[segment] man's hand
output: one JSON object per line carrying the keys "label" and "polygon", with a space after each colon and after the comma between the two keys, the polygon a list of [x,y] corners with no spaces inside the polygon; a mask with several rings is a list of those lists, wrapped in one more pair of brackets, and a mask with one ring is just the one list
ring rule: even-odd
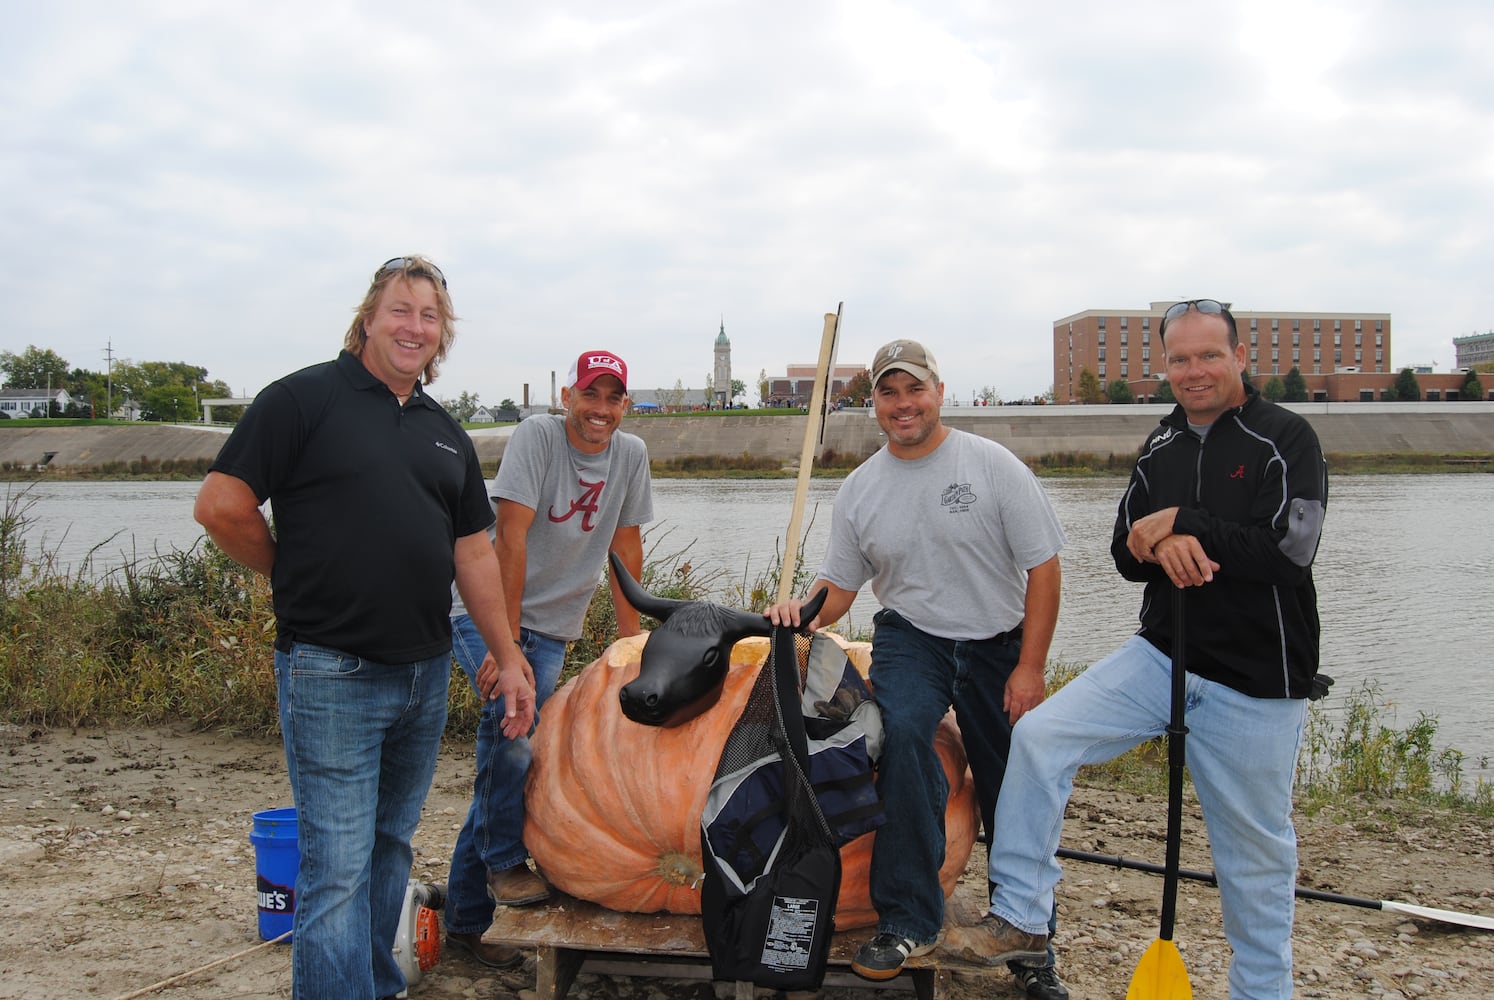
{"label": "man's hand", "polygon": [[1179,507],[1169,507],[1149,514],[1133,523],[1127,539],[1127,547],[1133,558],[1140,562],[1157,562],[1155,551],[1157,545],[1165,538],[1173,534],[1175,519]]}
{"label": "man's hand", "polygon": [[1170,507],[1152,513],[1134,522],[1127,538],[1127,549],[1138,562],[1157,564],[1162,567],[1173,584],[1178,587],[1200,586],[1212,580],[1220,565],[1208,557],[1197,537],[1173,533],[1178,507]]}
{"label": "man's hand", "polygon": [[[806,602],[799,598],[791,598],[784,602],[771,605],[764,611],[764,615],[774,625],[798,628],[806,624],[800,620],[800,610]],[[811,631],[818,627],[820,618],[818,616],[806,625]]]}
{"label": "man's hand", "polygon": [[1003,706],[1013,726],[1027,712],[1039,705],[1045,699],[1045,679],[1042,664],[1026,664],[1019,662],[1012,672],[1005,686]]}
{"label": "man's hand", "polygon": [[511,653],[507,653],[501,665],[489,650],[477,672],[477,687],[484,700],[504,699],[505,715],[500,727],[505,736],[516,739],[527,735],[533,724],[537,700],[532,668],[518,647],[514,646]]}
{"label": "man's hand", "polygon": [[1198,539],[1194,536],[1174,534],[1156,544],[1154,561],[1160,565],[1177,588],[1200,586],[1213,580],[1213,574],[1220,569],[1220,565],[1208,557]]}

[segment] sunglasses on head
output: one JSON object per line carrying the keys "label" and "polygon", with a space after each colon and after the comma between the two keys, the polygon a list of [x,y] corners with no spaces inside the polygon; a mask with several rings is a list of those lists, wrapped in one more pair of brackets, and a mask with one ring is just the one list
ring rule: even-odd
{"label": "sunglasses on head", "polygon": [[448,288],[447,282],[442,272],[433,262],[420,258],[403,256],[390,259],[379,268],[375,275],[375,280],[390,272],[413,272],[417,274],[426,273],[440,281],[442,288]]}
{"label": "sunglasses on head", "polygon": [[1226,315],[1227,307],[1214,299],[1182,300],[1171,306],[1164,312],[1159,329],[1159,335],[1164,332],[1167,323],[1187,313],[1191,308],[1208,315]]}

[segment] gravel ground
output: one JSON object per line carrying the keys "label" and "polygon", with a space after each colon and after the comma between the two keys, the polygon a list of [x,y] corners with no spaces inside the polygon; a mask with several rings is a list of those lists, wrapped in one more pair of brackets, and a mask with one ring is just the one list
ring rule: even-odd
{"label": "gravel ground", "polygon": [[[119,997],[257,946],[253,851],[247,839],[253,811],[291,804],[278,742],[158,728],[76,732],[43,731],[0,726],[0,857],[7,882],[0,900],[0,998]],[[1494,916],[1494,841],[1489,823],[1443,813],[1402,811],[1396,819],[1299,817],[1303,885],[1346,894]],[[1299,997],[1494,997],[1494,933],[1338,904],[1302,902],[1296,912],[1296,983]],[[1066,862],[1060,893],[1059,968],[1075,999],[1121,997],[1141,952],[1156,938],[1161,878],[1082,862]],[[1165,809],[1160,799],[1081,787],[1071,803],[1063,843],[1075,849],[1160,862]],[[472,747],[453,743],[444,751],[417,842],[416,876],[440,882],[469,796]],[[1214,889],[1185,881],[1180,890],[1177,936],[1196,998],[1225,1000],[1227,953]],[[269,945],[148,995],[183,999],[289,997],[289,951]],[[533,997],[534,958],[513,973],[495,974],[450,951],[411,993],[421,999]],[[700,982],[582,974],[569,993],[585,1000],[708,1000],[731,991]],[[1019,995],[1008,975],[955,975],[948,993],[959,1000]],[[1200,814],[1193,803],[1185,812],[1184,867],[1210,868]],[[984,854],[979,847],[959,891],[973,897],[984,889]],[[877,990],[838,988],[822,991],[827,1000],[871,1000]]]}

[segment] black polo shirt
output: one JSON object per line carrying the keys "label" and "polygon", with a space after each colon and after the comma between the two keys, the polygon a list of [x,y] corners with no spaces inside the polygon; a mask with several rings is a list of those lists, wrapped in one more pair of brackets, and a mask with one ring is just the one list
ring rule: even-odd
{"label": "black polo shirt", "polygon": [[380,662],[403,663],[435,656],[451,648],[449,617],[455,539],[487,529],[494,519],[475,449],[463,428],[419,388],[405,406],[352,355],[343,350],[335,361],[312,366],[275,381],[256,397],[213,463],[212,470],[242,479],[262,502],[270,499],[277,544],[271,580],[277,624],[277,648],[285,650],[293,640],[322,645]]}

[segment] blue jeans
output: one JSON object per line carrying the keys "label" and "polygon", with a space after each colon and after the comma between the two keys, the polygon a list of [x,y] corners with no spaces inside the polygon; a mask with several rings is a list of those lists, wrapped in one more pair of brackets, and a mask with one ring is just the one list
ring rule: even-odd
{"label": "blue jeans", "polygon": [[[491,925],[494,905],[487,888],[487,875],[525,862],[529,855],[522,841],[525,783],[532,756],[529,738],[509,739],[500,731],[506,702],[501,698],[483,704],[476,740],[476,770],[472,803],[455,845],[449,871],[444,916],[447,931],[460,934],[482,933]],[[518,639],[535,675],[537,704],[535,724],[539,721],[539,709],[554,691],[564,660],[566,642],[522,628]],[[476,692],[476,674],[488,650],[469,616],[461,614],[452,618],[454,655]]]}
{"label": "blue jeans", "polygon": [[949,788],[933,742],[937,726],[953,705],[977,792],[983,824],[989,833],[1007,764],[1012,728],[1003,706],[1005,685],[1020,656],[1020,639],[952,640],[926,634],[888,608],[876,613],[870,679],[882,716],[885,738],[877,779],[887,816],[874,841],[870,873],[870,897],[878,913],[878,930],[925,943],[935,940],[943,924],[944,899],[938,876],[946,848],[944,820]]}
{"label": "blue jeans", "polygon": [[[1306,700],[1250,698],[1222,684],[1187,675],[1185,756],[1204,816],[1220,890],[1225,932],[1233,951],[1228,981],[1232,1000],[1261,1000],[1291,996],[1296,841],[1290,814],[1293,779],[1306,716]],[[1117,651],[1102,659],[1017,723],[997,817],[988,877],[998,885],[990,911],[1029,932],[1039,932],[1062,870],[1055,858],[1065,808],[1078,766],[1106,761],[1165,731],[1170,717],[1171,659],[1144,639],[1132,635]],[[1165,815],[1159,807],[1157,828],[1165,829]]]}
{"label": "blue jeans", "polygon": [[449,655],[405,664],[378,663],[325,647],[295,643],[290,651],[274,653],[280,721],[297,816],[300,857],[292,955],[292,991],[298,1000],[368,1000],[401,992],[407,985],[392,953],[412,861],[411,840],[435,771],[438,749],[447,714]]}

